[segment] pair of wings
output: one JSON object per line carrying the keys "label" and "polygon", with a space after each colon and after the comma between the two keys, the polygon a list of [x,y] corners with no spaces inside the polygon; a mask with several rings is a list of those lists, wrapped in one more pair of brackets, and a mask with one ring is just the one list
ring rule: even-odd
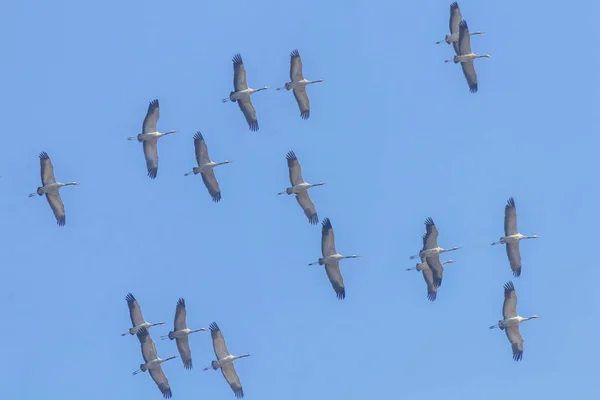
{"label": "pair of wings", "polygon": [[[66,216],[65,209],[58,190],[51,193],[47,193],[46,196],[48,202],[54,214],[59,226],[64,226],[66,222]],[[41,176],[42,185],[45,186],[51,184],[56,183],[52,162],[46,152],[42,152],[39,156],[40,160]]]}
{"label": "pair of wings", "polygon": [[[220,329],[216,323],[212,322],[209,327],[211,334],[215,356],[220,360],[230,355],[223,336]],[[244,396],[240,379],[235,370],[233,363],[228,363],[221,367],[221,372],[233,391],[236,397],[241,398]]]}
{"label": "pair of wings", "polygon": [[[303,210],[306,216],[311,224],[318,224],[318,217],[316,209],[307,191],[302,191],[295,196],[298,203]],[[288,166],[290,183],[293,186],[304,183],[300,164],[294,152],[290,151],[286,156]]]}
{"label": "pair of wings", "polygon": [[[184,368],[189,370],[193,368],[191,350],[189,344],[188,335],[180,338],[176,338],[176,344],[183,363],[184,364]],[[183,330],[187,328],[186,319],[186,308],[185,301],[182,297],[177,301],[176,310],[174,321],[174,331],[179,331]]]}
{"label": "pair of wings", "polygon": [[[506,236],[514,235],[518,233],[517,224],[516,204],[515,203],[514,198],[510,197],[505,208],[504,231]],[[515,277],[521,276],[521,259],[519,241],[506,243],[506,250],[510,265],[511,268]]]}
{"label": "pair of wings", "polygon": [[[238,53],[233,58],[234,80],[234,90],[237,92],[248,89],[246,78],[246,71],[240,54]],[[245,117],[251,131],[258,131],[259,129],[257,118],[256,111],[251,101],[250,96],[246,96],[241,99],[237,100],[238,105]]]}
{"label": "pair of wings", "polygon": [[[440,260],[438,254],[425,258],[432,275],[432,283],[436,288],[441,286],[443,275],[443,265]],[[437,240],[439,233],[432,219],[433,218],[427,218],[425,222],[426,228],[426,232],[423,238],[423,250],[433,249],[438,247]],[[430,272],[423,271],[424,276]],[[435,295],[431,295],[434,299],[435,299]],[[428,293],[428,298],[430,297]]]}
{"label": "pair of wings", "polygon": [[[293,93],[298,105],[301,112],[301,119],[308,119],[310,115],[310,104],[305,85],[302,87],[294,88]],[[290,78],[292,82],[296,82],[304,80],[302,69],[302,61],[299,53],[297,49],[296,49],[290,53]]]}
{"label": "pair of wings", "polygon": [[[147,140],[143,141],[143,150],[147,166],[148,176],[152,179],[156,178],[158,170],[158,160],[159,158],[157,148],[157,139],[153,140]],[[152,133],[157,131],[157,122],[160,116],[159,103],[158,98],[149,103],[147,113],[144,119],[142,130],[142,134]]]}
{"label": "pair of wings", "polygon": [[[157,354],[154,342],[145,328],[141,328],[137,335],[141,343],[141,349],[143,358],[146,363],[157,358]],[[172,397],[171,389],[167,378],[162,369],[161,365],[160,365],[148,370],[149,373],[163,395],[163,397],[167,399]]]}
{"label": "pair of wings", "polygon": [[[217,180],[213,168],[201,173],[203,182],[214,202],[219,202],[221,199],[221,193],[219,184]],[[194,139],[195,155],[197,163],[199,167],[208,163],[211,162],[208,152],[207,145],[200,131],[195,134]]]}
{"label": "pair of wings", "polygon": [[[518,315],[516,310],[517,304],[517,297],[513,282],[509,281],[504,286],[503,318],[504,319],[515,317]],[[515,325],[505,329],[506,335],[512,347],[513,357],[515,361],[521,360],[523,355],[523,346],[524,340],[519,330],[519,325]]]}
{"label": "pair of wings", "polygon": [[[333,288],[336,293],[336,297],[341,300],[345,298],[345,287],[339,266],[339,262],[334,262],[325,265],[325,270],[329,280]],[[335,241],[334,232],[329,218],[325,218],[322,223],[322,243],[321,245],[323,258],[337,253],[335,246]]]}

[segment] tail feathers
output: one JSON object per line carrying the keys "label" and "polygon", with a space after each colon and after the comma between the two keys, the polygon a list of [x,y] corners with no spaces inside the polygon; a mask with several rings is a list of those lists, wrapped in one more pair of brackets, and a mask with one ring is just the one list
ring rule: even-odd
{"label": "tail feathers", "polygon": [[214,370],[218,370],[219,366],[217,361],[215,360],[213,360],[211,364],[211,365]]}
{"label": "tail feathers", "polygon": [[286,90],[290,91],[288,90],[292,89],[292,87],[290,83],[286,83],[285,86]]}
{"label": "tail feathers", "polygon": [[232,102],[236,102],[236,100],[233,96],[235,92],[233,91],[231,91],[230,94],[230,101]]}

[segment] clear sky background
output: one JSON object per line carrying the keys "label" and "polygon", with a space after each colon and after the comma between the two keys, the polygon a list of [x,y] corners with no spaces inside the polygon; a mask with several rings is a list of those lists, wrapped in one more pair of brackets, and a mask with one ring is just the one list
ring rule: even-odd
{"label": "clear sky background", "polygon": [[[272,1],[35,1],[6,2],[0,15],[2,142],[0,153],[2,227],[0,302],[3,399],[39,399],[59,396],[61,400],[162,399],[149,375],[130,375],[143,362],[137,338],[119,336],[131,326],[124,295],[134,293],[147,320],[167,324],[150,329],[161,358],[177,354],[175,343],[158,339],[172,329],[176,300],[185,297],[189,328],[207,327],[214,319],[220,326],[232,354],[252,353],[235,364],[247,399],[504,399],[508,389],[515,399],[597,399],[598,313],[597,285],[600,275],[593,239],[579,238],[598,222],[598,48],[600,4],[590,0],[568,3],[459,1],[470,30],[487,32],[471,39],[473,51],[494,57],[475,61],[480,92],[471,95],[459,65],[443,63],[454,54],[451,46],[433,44],[448,34],[449,0],[421,1],[276,2]],[[331,218],[339,253],[363,256],[340,263],[348,296],[338,301],[322,267],[307,267],[320,256],[320,226],[311,226],[292,196],[276,196],[289,185],[285,153],[296,152],[308,182],[328,182],[310,192],[321,220]],[[219,371],[202,372],[214,357],[209,332],[190,336],[195,369],[186,372],[179,358],[162,365],[177,399],[234,399],[234,395]],[[436,302],[429,303],[421,273],[404,271],[416,263],[407,258],[420,250],[426,216],[437,222],[441,247],[463,246],[443,258],[458,261],[448,266]],[[526,346],[522,362],[514,363],[505,333],[487,329],[501,318],[504,282],[514,279],[520,316],[541,315],[521,326]],[[80,181],[81,185],[60,190],[67,212],[67,227],[59,228],[45,199],[26,197],[40,185],[39,152],[49,153],[59,182]],[[141,144],[125,140],[140,132],[149,101],[160,99],[159,131],[180,130],[159,141],[159,178],[148,179]],[[244,59],[249,87],[273,87],[252,97],[261,130],[251,133],[237,105],[219,101],[233,89],[232,56],[239,51]],[[521,244],[523,274],[513,279],[504,248],[489,245],[503,235],[504,204],[511,195],[516,199],[520,232],[542,236]],[[215,170],[224,198],[214,205],[199,176],[183,177],[195,164],[192,136],[200,129],[214,161],[233,160]],[[289,80],[289,52],[299,49],[306,79],[326,81],[309,87],[311,119],[303,121],[292,93],[273,90]]]}

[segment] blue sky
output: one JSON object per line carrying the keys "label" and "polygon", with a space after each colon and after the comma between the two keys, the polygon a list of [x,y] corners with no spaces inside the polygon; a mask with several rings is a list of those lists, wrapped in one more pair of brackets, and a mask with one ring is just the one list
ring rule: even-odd
{"label": "blue sky", "polygon": [[[3,144],[0,150],[2,229],[0,298],[3,394],[8,399],[35,399],[59,394],[62,400],[121,398],[161,399],[160,393],[148,375],[130,376],[142,361],[137,338],[120,336],[130,325],[124,295],[133,292],[147,320],[168,322],[151,330],[160,357],[177,354],[175,343],[158,340],[171,329],[176,300],[186,298],[189,328],[207,327],[214,320],[220,325],[232,353],[254,355],[235,364],[248,399],[351,399],[394,398],[501,399],[509,387],[517,398],[596,399],[597,314],[596,283],[600,278],[597,260],[576,235],[597,222],[598,77],[598,2],[585,0],[558,7],[538,2],[458,2],[471,29],[487,32],[471,39],[473,51],[494,57],[475,61],[480,92],[471,95],[459,66],[442,62],[453,55],[451,46],[433,44],[448,32],[449,1],[273,2],[114,1],[96,2],[22,0],[6,4],[0,17]],[[520,232],[542,237],[522,244],[523,274],[515,282],[521,316],[541,315],[520,327],[526,343],[523,361],[514,364],[505,334],[487,329],[501,317],[502,285],[512,277],[504,249],[489,245],[503,234],[503,207],[510,195],[516,198]],[[310,226],[293,198],[275,195],[289,185],[285,154],[291,149],[298,155],[306,181],[328,183],[310,191],[321,219],[331,218],[339,252],[363,257],[341,262],[347,297],[338,302],[322,268],[306,266],[320,256],[320,227]],[[202,372],[214,357],[209,333],[199,332],[190,338],[195,368],[186,372],[179,359],[163,364],[176,399],[232,399],[234,395],[219,372]],[[427,302],[425,284],[408,257],[420,249],[425,217],[437,222],[441,247],[463,246],[451,256],[436,303]],[[180,130],[159,141],[159,174],[155,182],[147,178],[141,145],[125,139],[139,133],[149,100],[160,99],[159,131]],[[44,198],[26,198],[40,184],[38,153],[50,154],[58,181],[79,181],[82,185],[61,190],[67,213],[67,226],[59,229]],[[237,106],[220,102],[232,89],[232,56],[239,51],[243,57],[250,87],[273,87],[253,96],[261,130],[252,134]],[[183,177],[195,164],[192,136],[198,129],[204,134],[212,159],[234,161],[215,170],[224,198],[214,205],[199,176]],[[303,122],[292,94],[273,90],[289,80],[289,52],[299,49],[306,79],[326,79],[310,88],[311,118]]]}

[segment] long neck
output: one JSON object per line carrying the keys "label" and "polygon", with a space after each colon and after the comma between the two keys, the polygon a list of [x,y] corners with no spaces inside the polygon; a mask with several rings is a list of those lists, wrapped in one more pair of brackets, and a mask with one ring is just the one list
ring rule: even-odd
{"label": "long neck", "polygon": [[456,250],[458,249],[456,246],[455,248],[445,249],[444,249],[439,253],[442,253]]}
{"label": "long neck", "polygon": [[537,238],[537,236],[524,236],[523,239],[528,239]]}
{"label": "long neck", "polygon": [[172,359],[176,358],[176,356],[173,356],[169,357],[161,361],[161,362],[165,362]]}
{"label": "long neck", "polygon": [[216,164],[215,166],[217,166],[229,163],[229,161],[226,161],[217,163]]}
{"label": "long neck", "polygon": [[237,356],[233,359],[238,359],[250,356],[250,354],[247,354],[243,355]]}

